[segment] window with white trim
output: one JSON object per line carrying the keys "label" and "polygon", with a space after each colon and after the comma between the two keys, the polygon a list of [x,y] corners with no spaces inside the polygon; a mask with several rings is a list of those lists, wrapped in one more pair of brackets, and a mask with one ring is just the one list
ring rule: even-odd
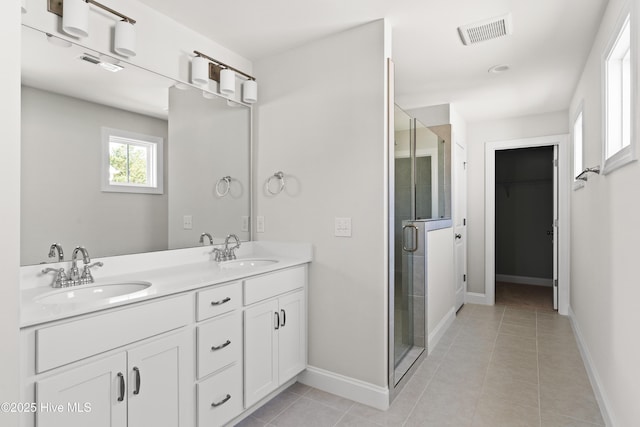
{"label": "window with white trim", "polygon": [[582,185],[585,181],[575,179],[584,169],[583,154],[583,114],[582,107],[580,107],[573,124],[573,154],[574,170],[573,174],[574,178],[574,188]]}
{"label": "window with white trim", "polygon": [[631,15],[627,9],[621,16],[603,57],[604,97],[604,172],[605,174],[635,159],[633,136],[632,87],[635,83],[632,78],[631,43]]}
{"label": "window with white trim", "polygon": [[163,194],[163,138],[155,136],[145,135],[117,129],[102,127],[102,169],[101,190],[107,192],[120,192],[158,194]]}

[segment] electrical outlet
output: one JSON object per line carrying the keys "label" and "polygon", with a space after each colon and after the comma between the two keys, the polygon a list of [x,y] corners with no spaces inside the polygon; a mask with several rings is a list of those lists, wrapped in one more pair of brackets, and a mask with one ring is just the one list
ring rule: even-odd
{"label": "electrical outlet", "polygon": [[334,235],[338,237],[351,237],[352,233],[351,218],[349,217],[343,218],[335,217],[334,222]]}
{"label": "electrical outlet", "polygon": [[190,230],[193,228],[192,219],[192,215],[184,215],[183,218],[183,229],[186,230]]}
{"label": "electrical outlet", "polygon": [[249,216],[242,216],[241,219],[241,231],[246,232],[250,231],[249,230]]}
{"label": "electrical outlet", "polygon": [[257,232],[261,233],[265,232],[265,220],[264,216],[257,216]]}

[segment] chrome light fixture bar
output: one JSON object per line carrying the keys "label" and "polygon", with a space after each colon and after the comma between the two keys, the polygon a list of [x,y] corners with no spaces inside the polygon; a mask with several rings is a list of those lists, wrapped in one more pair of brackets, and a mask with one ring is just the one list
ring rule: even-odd
{"label": "chrome light fixture bar", "polygon": [[241,71],[198,51],[194,50],[195,57],[192,61],[192,81],[196,84],[202,85],[207,83],[208,80],[213,80],[219,83],[219,89],[222,94],[229,96],[235,94],[235,77],[238,74],[245,79],[242,85],[243,91],[242,98],[244,102],[251,104],[257,102],[257,83],[255,77]]}

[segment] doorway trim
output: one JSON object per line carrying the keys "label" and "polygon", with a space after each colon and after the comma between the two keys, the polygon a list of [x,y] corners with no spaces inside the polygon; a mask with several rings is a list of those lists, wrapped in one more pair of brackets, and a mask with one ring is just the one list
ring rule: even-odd
{"label": "doorway trim", "polygon": [[569,135],[565,134],[489,142],[485,143],[485,302],[489,305],[495,305],[495,153],[500,150],[526,148],[558,145],[558,156],[558,246],[558,314],[569,315],[569,295],[570,290],[569,281],[569,249],[570,241],[569,218],[569,189],[571,184],[569,177]]}

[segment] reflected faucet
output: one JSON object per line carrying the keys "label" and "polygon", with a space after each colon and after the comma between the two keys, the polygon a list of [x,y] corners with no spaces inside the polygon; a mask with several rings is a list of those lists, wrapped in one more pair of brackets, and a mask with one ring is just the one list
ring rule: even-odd
{"label": "reflected faucet", "polygon": [[205,232],[201,234],[199,239],[199,243],[204,245],[204,237],[206,236],[209,240],[209,245],[213,245],[213,239],[210,233]]}
{"label": "reflected faucet", "polygon": [[61,245],[57,243],[53,243],[50,247],[48,257],[53,259],[56,255],[56,251],[58,256],[58,261],[60,262],[64,261],[64,255],[63,250]]}

